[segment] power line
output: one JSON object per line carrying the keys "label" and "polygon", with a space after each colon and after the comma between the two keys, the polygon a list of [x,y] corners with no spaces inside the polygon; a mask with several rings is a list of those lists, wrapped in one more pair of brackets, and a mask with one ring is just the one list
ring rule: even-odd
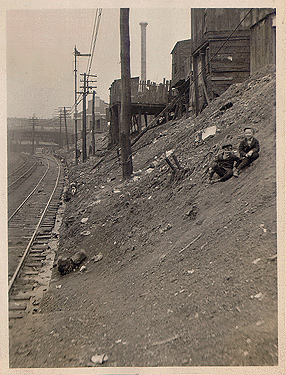
{"label": "power line", "polygon": [[[102,8],[97,8],[96,10],[93,28],[91,41],[90,50],[89,54],[91,55],[88,60],[86,71],[86,74],[89,75],[94,55],[96,41],[99,28],[100,21],[102,12]],[[80,104],[83,100],[83,93],[80,93],[78,98],[76,102],[74,102],[72,106],[70,111],[73,112],[75,108],[76,105]]]}
{"label": "power line", "polygon": [[87,65],[87,69],[86,73],[89,74],[90,72],[93,59],[94,55],[95,48],[100,22],[102,12],[102,8],[97,8],[96,14],[95,17],[93,29],[91,43],[90,48],[90,52],[91,56],[89,60]]}

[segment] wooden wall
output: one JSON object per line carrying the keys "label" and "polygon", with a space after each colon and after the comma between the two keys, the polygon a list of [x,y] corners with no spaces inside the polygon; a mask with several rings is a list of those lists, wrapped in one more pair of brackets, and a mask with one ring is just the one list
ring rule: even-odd
{"label": "wooden wall", "polygon": [[276,63],[276,22],[275,14],[273,14],[271,8],[269,14],[268,14],[257,22],[251,27],[250,44],[250,70],[251,74],[263,66]]}
{"label": "wooden wall", "polygon": [[250,75],[250,32],[251,18],[249,17],[239,26],[233,35],[231,34],[249,10],[247,9],[215,8],[217,9],[192,9],[192,33],[194,39],[192,51],[193,61],[194,77],[199,73],[199,77],[194,83],[195,103],[196,115],[214,98],[221,95],[231,84],[243,82]]}
{"label": "wooden wall", "polygon": [[176,87],[176,84],[181,83],[179,82],[184,81],[187,73],[186,70],[187,67],[185,63],[187,58],[190,58],[191,54],[191,39],[187,39],[189,40],[178,41],[171,52],[172,56],[172,87]]}

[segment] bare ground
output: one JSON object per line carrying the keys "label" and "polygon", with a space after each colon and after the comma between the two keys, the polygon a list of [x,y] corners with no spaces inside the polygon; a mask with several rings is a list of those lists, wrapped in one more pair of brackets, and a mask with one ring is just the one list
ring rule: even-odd
{"label": "bare ground", "polygon": [[[15,324],[10,330],[10,367],[80,367],[99,366],[103,367],[194,366],[278,366],[277,287],[277,260],[272,258],[277,252],[275,142],[275,67],[268,66],[243,83],[231,86],[229,90],[210,104],[197,118],[185,118],[167,123],[146,133],[133,147],[134,178],[127,182],[121,181],[121,168],[116,153],[109,153],[98,167],[91,169],[101,158],[96,157],[76,167],[72,161],[72,154],[65,155],[69,168],[69,182],[77,181],[78,192],[67,204],[64,221],[60,231],[58,256],[70,256],[82,248],[87,252],[86,271],[77,270],[62,277],[54,267],[50,288],[39,305],[38,311]],[[243,127],[253,125],[261,147],[260,157],[236,179],[211,185],[206,182],[206,171],[212,156],[226,139],[238,146]],[[190,168],[190,172],[178,181],[172,180],[169,168],[164,159],[164,152],[173,149],[183,168]],[[200,130],[215,124],[219,130],[214,137],[201,144],[195,143],[195,135]],[[91,360],[92,356],[106,354],[103,364],[94,364]],[[101,252],[103,259],[95,263],[91,257]],[[219,110],[226,104],[232,102],[232,108]],[[89,218],[85,224],[81,223],[81,218]]]}

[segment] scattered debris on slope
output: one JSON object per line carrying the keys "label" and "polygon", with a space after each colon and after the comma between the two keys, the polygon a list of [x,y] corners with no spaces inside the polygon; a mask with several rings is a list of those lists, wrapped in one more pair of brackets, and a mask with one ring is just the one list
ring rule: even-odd
{"label": "scattered debris on slope", "polygon": [[[163,366],[242,366],[277,365],[277,307],[275,131],[275,66],[267,66],[242,83],[231,86],[222,96],[216,99],[196,118],[191,117],[166,123],[145,133],[133,146],[133,161],[134,173],[131,181],[122,181],[120,161],[116,153],[111,152],[92,158],[86,163],[74,166],[71,153],[64,156],[68,165],[69,183],[76,182],[76,191],[66,203],[65,219],[61,229],[58,257],[68,257],[83,248],[87,257],[83,262],[86,272],[75,271],[61,276],[55,267],[49,290],[41,302],[39,313],[27,318],[25,328],[20,321],[10,332],[10,367]],[[260,157],[238,176],[220,184],[208,185],[206,177],[209,163],[225,141],[230,142],[237,148],[244,126],[254,126],[261,148]],[[23,341],[30,351],[28,355],[18,354]],[[105,353],[101,363],[93,360],[99,353]],[[208,137],[201,137],[207,128],[212,128]],[[177,173],[170,166],[171,157]],[[100,253],[100,261],[94,261]]]}

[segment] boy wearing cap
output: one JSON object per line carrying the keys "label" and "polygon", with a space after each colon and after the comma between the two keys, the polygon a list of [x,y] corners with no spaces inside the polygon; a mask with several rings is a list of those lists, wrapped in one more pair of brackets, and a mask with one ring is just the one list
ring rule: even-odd
{"label": "boy wearing cap", "polygon": [[245,137],[241,142],[239,146],[239,150],[241,161],[238,166],[234,171],[233,174],[236,177],[238,177],[240,170],[248,165],[259,157],[259,144],[258,140],[254,137],[254,130],[248,127],[244,129],[244,133]]}
{"label": "boy wearing cap", "polygon": [[[212,164],[209,169],[209,181],[212,183],[221,181],[225,181],[230,178],[233,174],[233,168],[240,162],[240,158],[233,153],[233,149],[231,144],[226,144],[222,146],[222,151],[214,160]],[[216,173],[218,174],[220,178],[215,180],[211,180],[215,172]]]}

